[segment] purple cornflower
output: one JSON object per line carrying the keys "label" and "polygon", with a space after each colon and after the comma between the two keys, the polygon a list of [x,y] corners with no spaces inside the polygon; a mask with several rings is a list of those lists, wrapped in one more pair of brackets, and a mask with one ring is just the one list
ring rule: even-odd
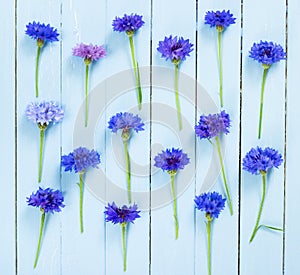
{"label": "purple cornflower", "polygon": [[72,152],[67,155],[62,156],[61,159],[61,164],[64,168],[66,173],[68,171],[72,172],[74,169],[75,173],[82,173],[86,171],[89,167],[98,168],[98,164],[100,163],[100,156],[98,152],[94,150],[90,150],[84,147],[79,147]]}
{"label": "purple cornflower", "polygon": [[106,56],[106,50],[104,46],[105,45],[98,46],[98,45],[79,43],[81,44],[78,44],[72,49],[74,57],[75,56],[77,56],[83,58],[86,64],[88,61],[89,65],[92,61],[97,61],[97,60]]}
{"label": "purple cornflower", "polygon": [[258,42],[260,43],[254,43],[249,52],[249,57],[263,64],[263,66],[268,67],[275,63],[286,59],[286,54],[283,49],[281,45],[271,42],[263,41]]}
{"label": "purple cornflower", "polygon": [[26,29],[25,33],[32,38],[43,44],[45,42],[51,42],[58,41],[58,38],[56,38],[60,35],[57,33],[57,29],[55,29],[48,24],[46,25],[43,23],[33,21],[32,23],[29,23],[26,25]]}
{"label": "purple cornflower", "polygon": [[196,135],[200,137],[200,139],[206,138],[209,139],[219,135],[222,133],[226,133],[225,134],[229,133],[230,121],[229,113],[228,115],[225,111],[221,111],[220,113],[205,115],[200,116],[199,124],[195,126],[195,131]]}
{"label": "purple cornflower", "polygon": [[33,193],[27,198],[27,202],[29,206],[32,206],[37,207],[41,210],[46,213],[51,212],[49,213],[59,212],[62,210],[60,209],[66,206],[63,203],[64,199],[62,194],[59,190],[55,190],[55,191],[49,188],[43,189],[40,186],[39,189],[35,192],[37,193]]}
{"label": "purple cornflower", "polygon": [[209,193],[204,193],[200,195],[195,197],[194,201],[197,209],[205,212],[208,219],[218,218],[220,212],[224,209],[225,205],[226,198],[223,198],[222,195],[216,192],[207,192]]}
{"label": "purple cornflower", "polygon": [[235,23],[236,18],[233,17],[233,13],[232,15],[228,9],[228,11],[222,10],[224,11],[218,11],[207,11],[205,17],[205,24],[211,25],[209,26],[212,27],[217,27],[215,28],[219,31],[223,31],[226,28],[232,24],[236,24]]}
{"label": "purple cornflower", "polygon": [[27,107],[25,113],[28,119],[42,127],[47,127],[50,123],[54,124],[60,122],[61,122],[64,116],[64,112],[62,108],[57,103],[53,101],[48,101],[50,102],[42,101],[44,102],[36,103],[30,103]]}
{"label": "purple cornflower", "polygon": [[173,39],[171,34],[170,37],[165,37],[164,41],[159,41],[159,44],[157,50],[161,53],[163,58],[166,58],[166,60],[170,59],[174,64],[179,64],[181,60],[182,61],[186,59],[186,56],[189,56],[189,53],[193,51],[193,44],[189,42],[189,39],[184,39],[183,37],[177,38],[177,36],[176,35]]}
{"label": "purple cornflower", "polygon": [[243,160],[243,169],[253,174],[263,174],[267,173],[268,170],[274,167],[278,168],[282,163],[283,161],[281,154],[276,150],[267,146],[264,150],[260,147],[256,147],[258,148],[251,148],[251,149],[245,156]]}
{"label": "purple cornflower", "polygon": [[154,158],[155,164],[153,165],[164,170],[172,172],[182,169],[190,162],[190,160],[187,155],[188,154],[183,153],[181,149],[177,149],[171,148],[173,149],[166,149],[166,151],[163,151]]}
{"label": "purple cornflower", "polygon": [[125,13],[123,17],[118,17],[116,16],[112,23],[113,29],[115,31],[121,32],[125,32],[128,34],[132,34],[144,25],[145,22],[142,20],[142,16],[141,15],[133,14],[133,13],[129,15],[126,14]]}
{"label": "purple cornflower", "polygon": [[134,219],[140,218],[140,214],[139,216],[140,211],[137,210],[137,204],[132,204],[134,205],[127,207],[129,206],[123,205],[122,207],[118,207],[114,201],[112,204],[108,203],[108,204],[105,208],[107,209],[104,212],[106,216],[106,222],[111,222],[114,224],[120,223],[118,224],[129,223],[129,222],[134,223]]}

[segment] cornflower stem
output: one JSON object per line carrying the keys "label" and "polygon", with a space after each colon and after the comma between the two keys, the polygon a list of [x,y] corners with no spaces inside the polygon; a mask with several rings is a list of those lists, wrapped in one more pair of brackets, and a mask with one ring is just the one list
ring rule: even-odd
{"label": "cornflower stem", "polygon": [[229,189],[227,182],[225,170],[223,160],[220,143],[219,137],[217,135],[215,138],[216,142],[219,159],[221,167],[222,175],[225,188],[225,190],[227,198],[228,204],[229,204],[230,214],[233,215],[233,209],[232,202],[230,194]]}
{"label": "cornflower stem", "polygon": [[182,123],[181,110],[180,106],[178,86],[179,77],[179,64],[175,64],[175,78],[174,82],[175,92],[176,106],[177,110],[177,114],[179,126],[179,130],[182,130]]}
{"label": "cornflower stem", "polygon": [[266,189],[266,172],[261,172],[262,178],[262,197],[259,209],[258,215],[257,217],[255,226],[252,234],[250,239],[250,243],[252,242],[260,226],[259,225],[263,208],[264,203],[265,199]]}
{"label": "cornflower stem", "polygon": [[123,258],[123,271],[125,272],[127,268],[127,257],[126,240],[126,230],[127,224],[128,223],[124,222],[121,224],[122,230],[122,242]]}
{"label": "cornflower stem", "polygon": [[125,157],[126,172],[127,184],[127,190],[128,200],[130,204],[132,202],[131,191],[131,170],[130,159],[128,149],[128,140],[123,140],[124,149]]}
{"label": "cornflower stem", "polygon": [[129,38],[131,53],[132,60],[134,72],[135,79],[136,85],[137,98],[138,102],[138,107],[140,111],[142,107],[142,92],[140,80],[140,76],[139,67],[135,57],[135,50],[133,38],[133,34],[132,34],[128,36]]}
{"label": "cornflower stem", "polygon": [[39,73],[39,64],[41,49],[42,46],[37,46],[36,64],[35,73],[35,81],[36,95],[36,99],[39,95],[38,79]]}
{"label": "cornflower stem", "polygon": [[212,219],[209,217],[207,217],[206,230],[207,228],[207,263],[208,275],[211,275],[211,227]]}
{"label": "cornflower stem", "polygon": [[40,227],[40,231],[39,236],[37,249],[34,263],[34,268],[36,268],[39,256],[41,245],[41,243],[43,232],[45,221],[45,213],[43,209],[41,209],[42,214],[41,218]]}
{"label": "cornflower stem", "polygon": [[171,174],[171,188],[173,203],[173,213],[175,225],[175,238],[177,241],[178,237],[179,225],[177,213],[177,203],[175,187],[175,173],[173,174]]}
{"label": "cornflower stem", "polygon": [[88,87],[89,71],[89,64],[86,64],[85,77],[85,127],[87,127],[88,123],[88,111],[89,113],[88,108]]}
{"label": "cornflower stem", "polygon": [[262,80],[261,90],[260,103],[260,107],[259,120],[258,135],[258,139],[262,138],[261,137],[262,121],[263,108],[264,100],[264,94],[266,78],[269,67],[264,67],[263,75]]}
{"label": "cornflower stem", "polygon": [[83,223],[83,179],[84,173],[80,172],[82,173],[79,173],[79,184],[80,200],[79,210],[80,218],[80,231],[82,234],[84,230]]}
{"label": "cornflower stem", "polygon": [[222,38],[222,34],[223,30],[218,30],[218,58],[219,76],[219,88],[220,104],[222,108],[223,106],[223,76],[222,59],[222,52],[221,48]]}
{"label": "cornflower stem", "polygon": [[40,140],[39,157],[39,161],[38,176],[38,180],[39,184],[41,182],[43,166],[43,151],[45,135],[45,130],[46,129],[42,128],[40,130]]}

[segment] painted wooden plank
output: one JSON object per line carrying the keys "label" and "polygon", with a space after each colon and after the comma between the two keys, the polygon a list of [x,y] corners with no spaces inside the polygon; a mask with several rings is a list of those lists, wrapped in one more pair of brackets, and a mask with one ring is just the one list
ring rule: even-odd
{"label": "painted wooden plank", "polygon": [[61,214],[47,215],[42,245],[38,264],[35,270],[33,266],[39,233],[40,219],[40,212],[36,209],[27,206],[26,198],[40,186],[44,188],[49,187],[56,189],[60,189],[60,178],[58,166],[60,159],[60,126],[56,125],[47,129],[45,140],[43,166],[43,174],[41,183],[37,182],[38,165],[39,135],[38,127],[26,119],[24,113],[27,105],[31,102],[46,100],[54,100],[59,101],[60,97],[60,74],[59,70],[60,60],[60,47],[59,43],[48,44],[43,48],[40,61],[39,79],[40,95],[38,101],[35,97],[35,74],[36,42],[28,37],[25,33],[26,25],[34,20],[47,23],[59,30],[60,24],[60,3],[51,0],[42,6],[38,1],[33,0],[25,3],[18,2],[17,9],[17,38],[18,36],[17,53],[18,66],[17,77],[17,92],[18,131],[17,135],[18,157],[17,165],[18,169],[17,188],[18,192],[17,196],[18,218],[17,238],[18,248],[18,272],[21,274],[60,274],[60,269],[61,265],[60,258],[60,220]]}
{"label": "painted wooden plank", "polygon": [[[174,85],[174,66],[170,60],[166,61],[157,50],[158,43],[171,35],[188,39],[195,45],[195,33],[196,5],[194,1],[189,1],[182,9],[182,4],[178,1],[173,1],[172,5],[162,1],[153,1],[152,46],[153,65],[152,112],[152,177],[151,182],[152,194],[151,201],[153,208],[151,215],[151,274],[194,274],[194,240],[194,207],[193,203],[195,183],[194,179],[195,173],[195,156],[194,152],[195,140],[193,133],[193,128],[195,113],[195,49],[180,66],[179,73],[179,87],[181,111],[183,122],[183,129],[179,131],[175,104]],[[183,170],[178,172],[175,178],[176,183],[178,219],[179,223],[179,235],[176,241],[175,236],[175,228],[174,224],[170,177],[168,173],[154,167],[154,157],[163,150],[173,147],[182,149],[187,154],[191,161]]]}
{"label": "painted wooden plank", "polygon": [[288,51],[287,74],[287,128],[286,177],[286,191],[285,236],[284,270],[285,274],[298,274],[300,269],[297,260],[300,254],[300,249],[298,244],[299,236],[300,224],[297,218],[297,205],[299,190],[299,185],[297,184],[298,172],[299,171],[297,157],[299,152],[298,139],[298,128],[297,117],[299,117],[299,94],[297,90],[299,78],[297,73],[297,69],[299,62],[298,47],[297,47],[300,38],[296,23],[299,17],[300,11],[300,3],[297,1],[289,1],[288,6]]}
{"label": "painted wooden plank", "polygon": [[[257,140],[259,104],[262,76],[262,66],[248,57],[248,52],[253,44],[261,40],[273,41],[285,47],[285,2],[262,1],[243,1],[243,61],[242,136],[242,158],[253,147],[259,146],[264,147],[270,146],[284,153],[284,145],[285,81],[285,63],[281,62],[272,66],[268,74],[265,89],[265,94],[262,136],[261,140]],[[255,223],[261,198],[262,186],[260,176],[255,176],[243,171],[242,176],[241,213],[241,260],[240,264],[241,274],[250,274],[263,273],[282,274],[283,240],[283,233],[277,233],[266,230],[259,230],[253,242],[249,245],[249,240]],[[262,223],[279,227],[283,227],[284,170],[282,165],[279,170],[274,169],[268,177],[267,193],[261,221]],[[272,16],[264,11],[272,5]],[[272,253],[269,252],[272,247]]]}
{"label": "painted wooden plank", "polygon": [[[222,138],[223,156],[226,174],[232,200],[233,208],[233,216],[230,215],[228,204],[217,220],[213,223],[212,244],[212,272],[215,274],[223,273],[230,274],[238,274],[238,227],[239,211],[238,207],[239,201],[238,193],[239,188],[238,184],[239,180],[239,135],[240,97],[240,20],[241,16],[240,3],[229,1],[222,1],[222,3],[211,3],[211,1],[200,1],[198,11],[198,57],[197,61],[198,75],[197,74],[198,81],[215,103],[215,107],[205,103],[206,98],[197,97],[198,107],[197,124],[200,115],[219,112],[219,110],[224,110],[230,115],[231,121],[230,133]],[[225,189],[220,170],[219,160],[216,152],[207,141],[198,139],[197,142],[197,154],[199,166],[197,173],[197,187],[196,192],[198,196],[201,192],[216,191],[225,196]],[[205,15],[207,11],[230,10],[237,22],[229,27],[222,33],[223,91],[224,107],[220,109],[219,90],[219,77],[217,53],[217,31],[204,23]],[[205,274],[207,271],[207,249],[205,221],[204,215],[200,213],[196,213],[196,269],[195,274]],[[216,170],[212,175],[208,173],[213,165]]]}
{"label": "painted wooden plank", "polygon": [[1,206],[0,209],[0,220],[6,225],[2,227],[2,232],[0,236],[0,246],[5,249],[0,249],[0,269],[2,273],[9,275],[15,274],[16,267],[15,238],[15,168],[15,123],[14,119],[15,107],[14,83],[15,70],[14,61],[15,57],[14,48],[14,31],[13,26],[15,25],[14,18],[14,2],[8,3],[4,1],[0,1],[0,16],[1,24],[3,27],[2,34],[5,38],[2,42],[3,51],[1,57],[0,69],[2,73],[0,75],[1,91],[7,95],[3,95],[0,102],[0,106],[3,116],[5,113],[5,119],[1,119],[0,126],[4,134],[0,145],[1,155],[0,157],[4,183],[0,197]]}
{"label": "painted wooden plank", "polygon": [[[129,152],[131,160],[131,172],[132,200],[142,210],[140,219],[136,220],[135,224],[129,226],[127,237],[127,274],[149,274],[149,268],[149,169],[150,107],[149,79],[150,73],[149,67],[150,63],[150,40],[151,14],[150,1],[135,1],[126,2],[119,0],[114,2],[107,2],[106,19],[106,27],[105,34],[110,53],[109,61],[106,68],[107,72],[112,78],[107,80],[105,92],[106,96],[105,116],[106,120],[102,122],[105,128],[106,150],[105,160],[106,164],[106,202],[116,201],[117,206],[128,205],[128,201],[126,189],[126,178],[123,148],[120,134],[111,133],[107,127],[109,119],[118,112],[129,112],[139,115],[145,124],[145,131],[132,134],[129,143]],[[112,22],[116,16],[121,17],[126,13],[142,15],[145,23],[136,33],[134,38],[136,57],[140,67],[143,98],[142,110],[138,111],[129,42],[125,33],[120,33],[112,31]],[[123,270],[123,259],[121,237],[121,227],[107,222],[106,227],[106,274],[120,274]]]}

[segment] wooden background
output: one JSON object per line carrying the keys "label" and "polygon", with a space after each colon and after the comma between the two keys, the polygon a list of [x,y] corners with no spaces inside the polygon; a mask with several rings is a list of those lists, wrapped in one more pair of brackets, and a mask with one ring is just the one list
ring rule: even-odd
{"label": "wooden background", "polygon": [[[107,130],[107,120],[117,112],[130,110],[137,113],[133,80],[130,76],[131,63],[127,36],[112,31],[111,23],[115,16],[121,16],[125,13],[137,13],[143,15],[145,23],[135,37],[137,58],[140,66],[145,68],[143,76],[144,107],[141,116],[146,123],[146,130],[134,136],[129,148],[133,163],[141,165],[146,173],[133,176],[133,189],[136,193],[135,201],[144,206],[144,211],[128,233],[128,275],[177,275],[206,274],[206,234],[203,214],[194,211],[193,197],[208,188],[203,185],[210,166],[217,167],[210,144],[195,138],[192,128],[210,102],[207,96],[203,99],[194,80],[180,83],[182,113],[190,130],[178,133],[176,120],[167,121],[157,106],[173,108],[175,103],[172,89],[157,85],[161,79],[172,82],[171,64],[162,59],[156,49],[159,41],[171,34],[191,39],[195,49],[180,68],[181,73],[197,81],[218,106],[218,81],[216,32],[203,23],[206,10],[229,9],[238,20],[223,33],[224,94],[225,108],[232,118],[232,127],[229,135],[224,138],[225,163],[234,205],[234,215],[230,216],[227,207],[213,225],[212,242],[212,274],[240,275],[269,274],[299,274],[300,244],[299,240],[300,224],[298,218],[300,186],[298,180],[298,142],[300,109],[297,105],[300,95],[298,86],[300,57],[298,53],[300,37],[299,26],[300,5],[298,0],[186,1],[172,0],[46,0],[10,1],[0,0],[1,44],[0,80],[1,94],[0,104],[2,137],[0,154],[2,176],[0,198],[0,273],[4,275],[61,274],[113,275],[122,273],[121,233],[120,228],[104,222],[104,200],[114,196],[113,186],[125,187],[125,173],[117,163],[122,157],[122,151],[118,150],[118,139]],[[25,118],[24,113],[27,104],[34,100],[34,72],[36,49],[35,42],[24,34],[26,24],[34,20],[49,23],[58,29],[60,42],[49,44],[42,51],[40,66],[40,100],[57,100],[65,107],[65,117],[63,123],[52,128],[46,134],[43,181],[40,186],[61,189],[65,196],[65,207],[62,212],[48,217],[38,265],[33,271],[33,265],[39,230],[40,212],[26,205],[26,197],[37,189],[38,128]],[[91,67],[90,90],[114,75],[129,76],[117,89],[124,85],[124,90],[112,99],[110,85],[104,85],[99,105],[104,106],[104,112],[94,119],[95,127],[89,144],[80,144],[77,125],[82,121],[79,111],[84,99],[84,66],[81,59],[72,56],[71,49],[78,42],[105,44],[108,51],[108,56]],[[248,241],[255,222],[261,195],[261,179],[241,170],[241,160],[247,151],[256,145],[274,147],[281,152],[285,160],[284,165],[270,174],[262,222],[285,228],[283,234],[260,230],[251,246]],[[60,157],[80,145],[95,147],[101,154],[100,170],[107,175],[98,183],[104,196],[100,198],[90,185],[84,191],[84,234],[79,234],[77,175],[60,171]],[[172,214],[172,204],[168,201],[169,179],[166,174],[154,169],[151,157],[160,147],[182,147],[192,159],[191,169],[180,173],[177,180],[182,189],[178,198],[178,211],[180,226],[179,239],[175,241]],[[267,79],[262,140],[256,140],[262,70],[260,65],[248,58],[248,52],[253,43],[261,40],[271,40],[281,44],[287,52],[288,59],[271,67]],[[224,193],[221,179],[215,179],[213,190]],[[158,74],[157,66],[168,68],[165,75]],[[125,199],[117,194],[115,200],[120,203]],[[156,206],[156,198],[166,203]],[[188,173],[192,182],[184,182]],[[161,198],[157,190],[165,190]]]}

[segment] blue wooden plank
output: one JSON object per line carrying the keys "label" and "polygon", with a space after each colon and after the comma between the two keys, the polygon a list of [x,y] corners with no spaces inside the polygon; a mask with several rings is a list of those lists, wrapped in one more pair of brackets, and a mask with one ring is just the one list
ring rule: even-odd
{"label": "blue wooden plank", "polygon": [[4,50],[1,56],[2,61],[0,65],[1,74],[0,75],[1,90],[3,94],[0,104],[0,106],[3,116],[5,113],[5,119],[1,119],[0,126],[4,134],[0,146],[0,148],[2,153],[0,158],[4,182],[7,183],[2,186],[2,191],[0,194],[0,200],[1,204],[0,211],[0,218],[5,224],[2,229],[2,232],[0,236],[0,246],[6,249],[1,249],[0,254],[0,270],[4,273],[10,275],[15,274],[16,265],[15,244],[15,188],[15,139],[14,120],[15,106],[14,83],[15,70],[14,61],[15,56],[14,37],[14,2],[8,3],[4,1],[0,1],[0,15],[1,25],[3,26],[2,33],[4,38],[2,46]]}
{"label": "blue wooden plank", "polygon": [[[267,77],[265,89],[265,98],[262,135],[261,141],[257,139],[259,104],[262,76],[262,66],[249,58],[248,53],[253,43],[261,40],[273,41],[285,47],[285,2],[262,1],[244,1],[243,26],[243,80],[242,133],[242,158],[253,147],[259,146],[264,147],[270,146],[278,150],[283,154],[284,146],[284,139],[285,73],[285,63],[281,62],[272,66]],[[243,170],[242,177],[241,218],[241,274],[269,273],[282,275],[283,239],[282,233],[259,230],[253,242],[249,245],[249,240],[254,226],[261,198],[261,177],[252,175]],[[262,216],[262,223],[279,227],[283,227],[283,212],[284,170],[282,165],[279,170],[274,169],[268,177],[267,194]],[[265,13],[265,9],[272,6],[272,15]],[[272,247],[272,253],[269,252]]]}
{"label": "blue wooden plank", "polygon": [[297,205],[299,190],[299,186],[297,183],[298,174],[299,170],[297,157],[299,152],[298,139],[298,131],[299,133],[297,118],[299,115],[299,94],[297,90],[299,78],[297,71],[299,62],[298,47],[297,47],[300,38],[297,26],[297,22],[300,12],[300,3],[297,1],[289,1],[288,8],[288,48],[287,77],[287,129],[286,176],[286,200],[285,241],[284,268],[285,274],[295,274],[299,273],[299,265],[297,261],[300,254],[300,249],[298,244],[299,236],[300,224],[297,218]]}
{"label": "blue wooden plank", "polygon": [[60,220],[61,214],[47,215],[42,245],[37,269],[33,270],[33,266],[39,233],[40,219],[40,212],[36,209],[27,206],[26,199],[32,192],[37,190],[40,185],[42,188],[49,187],[56,189],[60,189],[60,178],[58,166],[60,159],[60,126],[56,125],[47,129],[45,138],[44,157],[43,163],[44,167],[43,171],[43,175],[41,183],[37,182],[38,165],[39,135],[38,127],[25,118],[24,112],[28,103],[45,100],[54,100],[59,101],[60,97],[60,74],[59,70],[60,62],[60,48],[59,43],[48,44],[43,48],[40,61],[39,79],[40,95],[38,100],[35,97],[35,68],[36,42],[25,35],[25,26],[34,20],[50,24],[54,27],[59,29],[60,25],[60,3],[48,3],[42,7],[38,1],[33,0],[26,3],[22,3],[18,2],[17,11],[18,16],[17,23],[18,48],[17,57],[18,62],[17,81],[18,100],[17,104],[18,134],[17,132],[18,149],[18,176],[17,180],[18,186],[17,202],[18,212],[18,234],[17,238],[18,246],[18,273],[23,274],[60,274]]}
{"label": "blue wooden plank", "polygon": [[[212,244],[212,272],[216,274],[222,273],[231,274],[238,274],[238,221],[239,213],[238,211],[239,150],[240,82],[240,20],[241,16],[240,3],[229,1],[222,1],[222,3],[211,3],[211,1],[203,1],[199,3],[198,16],[198,58],[197,62],[198,74],[198,81],[212,98],[216,104],[215,108],[203,103],[204,99],[199,96],[197,97],[198,105],[198,109],[197,124],[199,120],[199,115],[219,112],[219,110],[224,110],[230,115],[231,121],[230,134],[222,136],[223,156],[225,169],[233,206],[233,216],[230,215],[228,203],[217,220],[213,223]],[[212,191],[217,191],[225,196],[225,190],[224,185],[220,171],[221,171],[217,154],[208,141],[202,140],[197,140],[198,151],[197,153],[199,168],[197,175],[197,195],[203,192]],[[207,11],[217,11],[230,10],[237,22],[225,29],[222,35],[223,88],[224,107],[220,109],[219,88],[219,76],[217,54],[217,31],[203,22]],[[205,218],[201,213],[196,213],[196,222],[197,226],[196,233],[196,274],[207,273],[207,268],[206,262],[207,256],[206,229],[204,224]],[[213,174],[207,174],[212,165],[218,170]]]}

